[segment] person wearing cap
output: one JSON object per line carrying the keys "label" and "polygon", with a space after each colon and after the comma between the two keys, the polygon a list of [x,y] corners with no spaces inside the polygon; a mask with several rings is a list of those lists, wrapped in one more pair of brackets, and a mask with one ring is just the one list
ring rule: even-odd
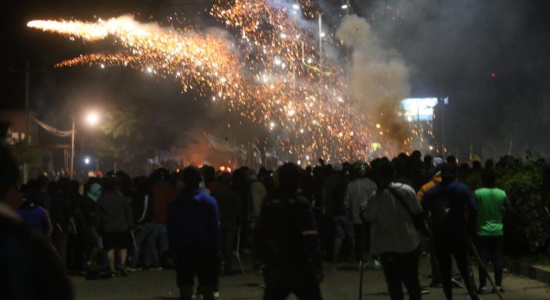
{"label": "person wearing cap", "polygon": [[182,170],[182,175],[185,187],[168,206],[168,213],[166,221],[169,245],[174,254],[176,269],[176,278],[178,287],[180,291],[180,300],[190,300],[193,294],[194,276],[198,277],[199,285],[199,291],[205,300],[214,300],[214,289],[217,284],[221,246],[221,236],[219,210],[216,200],[200,187],[202,176],[200,170],[194,166],[189,166]]}
{"label": "person wearing cap", "polygon": [[[438,184],[442,183],[441,170],[442,165],[443,166],[444,162],[443,158],[439,157],[432,158],[433,169],[435,173],[430,181],[423,185],[421,189],[417,193],[418,198],[421,202],[426,192]],[[428,250],[430,253],[430,261],[432,276],[432,280],[427,288],[437,287],[441,285],[441,277],[439,269],[439,265],[437,259],[437,254],[433,246],[433,241],[432,237],[429,237],[428,245]],[[457,268],[455,260],[453,258],[452,263],[452,282],[454,286],[459,287],[464,287],[460,273]],[[426,292],[426,289],[422,290]]]}
{"label": "person wearing cap", "polygon": [[457,170],[454,164],[442,164],[441,169],[442,182],[436,185],[425,193],[421,203],[426,215],[428,215],[431,221],[434,247],[437,253],[437,257],[440,269],[444,292],[447,300],[452,299],[452,283],[451,279],[452,265],[452,257],[455,260],[471,299],[478,299],[477,293],[470,269],[470,257],[468,251],[475,228],[475,223],[477,207],[473,195],[467,186],[457,180]]}

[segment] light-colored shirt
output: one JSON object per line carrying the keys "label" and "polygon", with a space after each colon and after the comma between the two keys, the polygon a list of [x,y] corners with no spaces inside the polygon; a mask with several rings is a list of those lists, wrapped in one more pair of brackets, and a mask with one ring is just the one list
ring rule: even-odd
{"label": "light-colored shirt", "polygon": [[347,187],[344,197],[344,205],[347,213],[353,223],[354,224],[358,225],[363,223],[361,216],[362,213],[365,209],[369,199],[373,195],[377,188],[376,184],[371,180],[367,178],[358,178],[350,183]]}
{"label": "light-colored shirt", "polygon": [[[391,183],[387,189],[377,191],[375,195],[368,201],[367,206],[363,215],[364,219],[371,224],[371,252],[376,255],[388,252],[399,253],[407,253],[413,251],[418,247],[420,243],[418,234],[411,216],[405,207],[394,194],[398,194],[408,207],[413,215],[422,214],[422,209],[413,188],[407,185],[399,183]],[[393,189],[392,193],[389,189]]]}

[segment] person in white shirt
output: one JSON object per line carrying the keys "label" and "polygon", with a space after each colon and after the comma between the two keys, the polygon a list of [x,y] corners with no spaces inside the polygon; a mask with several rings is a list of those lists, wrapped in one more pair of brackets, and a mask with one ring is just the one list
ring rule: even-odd
{"label": "person in white shirt", "polygon": [[420,243],[418,234],[414,224],[413,217],[422,214],[422,209],[413,188],[407,185],[393,182],[395,172],[392,163],[385,159],[373,161],[372,166],[375,173],[378,189],[374,195],[368,202],[363,215],[364,220],[371,224],[371,253],[380,256],[391,300],[402,300],[404,296],[401,285],[405,285],[411,300],[421,299],[421,290],[418,275],[419,258],[418,249]]}

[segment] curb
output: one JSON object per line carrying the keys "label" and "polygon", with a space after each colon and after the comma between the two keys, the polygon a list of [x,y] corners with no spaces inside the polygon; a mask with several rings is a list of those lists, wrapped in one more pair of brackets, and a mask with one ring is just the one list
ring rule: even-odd
{"label": "curb", "polygon": [[542,269],[538,267],[530,265],[526,263],[520,262],[507,257],[505,259],[505,263],[509,270],[511,272],[525,276],[529,278],[537,280],[545,283],[550,285],[550,271]]}

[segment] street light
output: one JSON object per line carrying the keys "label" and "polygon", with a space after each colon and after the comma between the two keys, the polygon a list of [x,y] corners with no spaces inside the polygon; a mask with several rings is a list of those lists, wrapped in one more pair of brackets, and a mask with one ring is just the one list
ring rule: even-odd
{"label": "street light", "polygon": [[95,112],[89,112],[86,118],[87,123],[90,125],[95,126],[99,121],[99,115]]}
{"label": "street light", "polygon": [[[72,124],[71,145],[71,158],[70,173],[71,179],[74,178],[74,168],[75,146],[75,138],[76,128],[75,119],[76,118],[72,117]],[[89,125],[94,126],[99,122],[99,115],[95,112],[89,112],[86,117],[86,121]],[[90,160],[89,158],[86,158],[85,161],[86,164],[89,164]]]}
{"label": "street light", "polygon": [[87,166],[90,162],[90,158],[88,157],[86,157],[84,161]]}

